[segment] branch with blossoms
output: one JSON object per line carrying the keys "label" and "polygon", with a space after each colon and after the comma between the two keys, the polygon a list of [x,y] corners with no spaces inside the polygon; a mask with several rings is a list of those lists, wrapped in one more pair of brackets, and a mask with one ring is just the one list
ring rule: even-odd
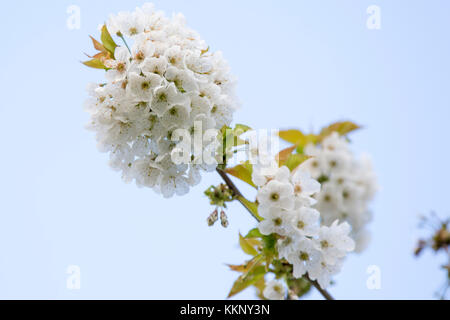
{"label": "branch with blossoms", "polygon": [[[167,198],[188,193],[189,189],[200,182],[202,172],[217,172],[224,183],[208,188],[205,193],[214,209],[207,219],[208,226],[213,226],[218,220],[224,228],[230,224],[226,211],[228,202],[239,201],[258,224],[245,235],[239,235],[240,248],[251,258],[240,265],[229,265],[231,270],[241,273],[227,297],[231,297],[250,287],[255,287],[260,299],[298,299],[314,287],[327,299],[333,298],[326,290],[332,282],[332,277],[339,272],[347,255],[352,251],[361,252],[368,240],[367,225],[371,217],[368,205],[376,190],[375,177],[368,158],[356,158],[350,150],[348,135],[360,126],[348,121],[335,123],[316,133],[305,133],[295,129],[276,132],[277,136],[262,134],[246,125],[239,124],[232,126],[233,114],[239,105],[235,92],[235,81],[221,52],[212,52],[196,32],[187,27],[181,14],[168,18],[148,3],[132,12],[123,12],[111,16],[101,30],[100,40],[91,38],[97,53],[84,62],[85,66],[105,70],[105,82],[89,86],[90,99],[86,103],[86,110],[92,115],[88,128],[95,131],[100,151],[109,153],[111,167],[120,172],[126,182],[134,181],[138,186],[150,188]],[[242,194],[231,177],[242,181],[255,188],[255,194],[250,197]],[[276,149],[280,138],[292,145],[284,150]]]}

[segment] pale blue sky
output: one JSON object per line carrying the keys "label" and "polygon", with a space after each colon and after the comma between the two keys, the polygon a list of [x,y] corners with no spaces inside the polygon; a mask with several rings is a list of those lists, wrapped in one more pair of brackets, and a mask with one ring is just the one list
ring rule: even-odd
{"label": "pale blue sky", "polygon": [[[230,229],[208,228],[204,220],[212,210],[203,194],[205,188],[220,181],[215,174],[205,175],[201,184],[184,197],[165,200],[151,191],[124,184],[117,173],[108,168],[107,155],[97,152],[93,134],[83,128],[89,117],[82,109],[87,83],[102,78],[101,72],[85,68],[78,62],[84,58],[82,52],[92,52],[88,35],[97,33],[96,28],[110,13],[132,9],[145,1],[16,1],[4,3],[0,12],[2,35],[0,86],[2,95],[0,105],[2,153],[0,164],[3,170],[0,188],[0,298],[134,298],[219,299],[225,297],[237,275],[227,270],[225,263],[240,263],[245,257],[237,247],[238,231],[245,232],[255,224],[237,204],[229,208]],[[159,9],[184,13],[190,26],[198,31],[214,50],[222,50],[239,80],[238,89],[243,108],[235,114],[236,121],[257,128],[291,127],[318,128],[334,120],[352,119],[366,128],[352,136],[355,151],[372,153],[381,188],[373,204],[374,220],[370,227],[374,236],[370,246],[363,254],[350,256],[330,292],[337,298],[377,299],[382,298],[431,298],[445,277],[438,267],[443,259],[430,253],[417,260],[411,256],[419,233],[417,215],[434,210],[444,216],[449,214],[448,124],[450,119],[450,82],[449,1],[407,1],[356,0],[312,1],[166,1],[154,1]],[[66,267],[79,264],[81,271],[81,291],[66,290]],[[66,27],[66,8],[73,3],[81,8],[81,30],[71,30]],[[378,264],[382,273],[382,290],[368,290],[366,268]],[[371,3],[381,7],[381,30],[368,30],[366,9]],[[254,298],[253,290],[248,290],[238,298]],[[319,298],[315,291],[309,298]]]}

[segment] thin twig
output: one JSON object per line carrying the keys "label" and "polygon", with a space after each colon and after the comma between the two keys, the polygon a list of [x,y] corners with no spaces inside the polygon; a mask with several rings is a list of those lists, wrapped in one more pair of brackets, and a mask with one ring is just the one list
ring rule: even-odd
{"label": "thin twig", "polygon": [[320,284],[317,281],[313,280],[310,279],[308,274],[306,274],[305,277],[322,295],[326,300],[336,300],[330,295],[327,290],[321,288]]}
{"label": "thin twig", "polygon": [[238,200],[247,210],[257,222],[260,222],[260,220],[246,205],[243,201],[244,196],[242,194],[236,186],[229,177],[226,172],[218,168],[216,169],[218,173],[222,178],[227,185],[233,192],[233,194]]}
{"label": "thin twig", "polygon": [[[218,173],[227,185],[233,192],[234,196],[236,196],[239,201],[258,222],[260,221],[258,217],[251,211],[241,199],[244,198],[242,194],[236,186],[229,177],[227,173],[221,169],[217,168]],[[324,289],[322,289],[318,282],[309,278],[310,277],[306,274],[305,278],[319,291],[326,300],[334,300],[334,298]]]}

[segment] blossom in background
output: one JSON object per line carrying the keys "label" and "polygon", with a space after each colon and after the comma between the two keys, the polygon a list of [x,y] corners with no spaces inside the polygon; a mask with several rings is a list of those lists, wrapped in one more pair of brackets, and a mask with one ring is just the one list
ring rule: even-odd
{"label": "blossom in background", "polygon": [[365,155],[358,160],[350,150],[348,141],[344,136],[340,136],[337,132],[333,133],[324,139],[321,144],[310,144],[305,147],[304,153],[312,158],[301,164],[300,168],[307,171],[322,184],[322,190],[314,196],[317,202],[313,207],[320,211],[322,225],[329,226],[336,220],[348,222],[351,227],[350,234],[356,244],[355,252],[361,252],[367,245],[370,235],[366,228],[367,223],[371,221],[371,214],[368,208],[368,204],[373,197],[377,189],[376,178],[369,158]]}
{"label": "blossom in background", "polygon": [[[309,173],[300,167],[292,172],[285,166],[278,168],[275,161],[265,168],[261,165],[255,166],[252,174],[253,179],[261,182],[258,186],[257,198],[258,202],[258,211],[263,219],[258,226],[260,232],[264,235],[276,234],[278,238],[278,259],[284,259],[293,266],[293,276],[300,279],[307,273],[312,280],[317,280],[323,289],[330,284],[331,276],[338,272],[343,258],[354,249],[354,241],[349,236],[351,229],[348,223],[340,223],[336,220],[330,226],[320,225],[322,218],[318,210],[312,207],[315,202],[311,197],[320,192],[320,185]],[[274,290],[270,289],[272,294]]]}
{"label": "blossom in background", "polygon": [[[194,134],[202,135],[209,129],[220,129],[231,122],[233,113],[237,106],[234,90],[235,82],[229,71],[227,63],[220,52],[210,52],[208,47],[198,34],[186,26],[184,18],[180,13],[168,19],[161,11],[155,11],[152,4],[145,4],[142,8],[138,8],[133,12],[123,12],[111,16],[106,25],[110,34],[124,39],[128,37],[130,51],[127,45],[115,47],[114,55],[108,55],[103,61],[106,70],[105,81],[100,84],[93,84],[89,86],[90,99],[86,102],[86,109],[91,116],[88,128],[96,132],[99,149],[110,154],[110,165],[122,173],[123,179],[128,182],[135,181],[138,186],[148,187],[162,193],[164,197],[170,197],[175,194],[182,195],[188,192],[189,188],[200,181],[200,172],[214,170],[218,164],[214,161],[206,164],[198,160],[198,154],[191,154],[181,163],[173,160],[173,155],[178,153],[182,144],[187,142],[182,138],[175,137],[175,130],[184,128],[194,142]],[[214,151],[217,141],[213,140],[204,142],[203,149]]]}

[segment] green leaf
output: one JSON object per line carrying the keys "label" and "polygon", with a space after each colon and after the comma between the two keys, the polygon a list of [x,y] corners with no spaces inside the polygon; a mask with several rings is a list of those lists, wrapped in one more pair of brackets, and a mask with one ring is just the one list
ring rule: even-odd
{"label": "green leaf", "polygon": [[258,251],[256,250],[254,246],[256,243],[250,239],[248,239],[244,238],[240,233],[239,236],[239,242],[242,249],[245,253],[250,255],[254,256],[258,255]]}
{"label": "green leaf", "polygon": [[286,166],[290,169],[291,173],[293,171],[301,164],[305,161],[311,158],[311,157],[304,154],[290,154],[285,163],[283,164]]}
{"label": "green leaf", "polygon": [[253,215],[258,221],[262,221],[264,219],[258,215],[258,204],[254,202],[252,202],[241,196],[237,198]]}
{"label": "green leaf", "polygon": [[323,129],[322,130],[318,138],[319,142],[320,142],[328,136],[334,132],[336,132],[341,135],[345,135],[353,131],[361,128],[360,126],[350,121],[345,121],[341,122],[338,122],[334,123],[327,127]]}
{"label": "green leaf", "polygon": [[117,45],[112,38],[106,26],[107,25],[103,25],[101,32],[101,40],[104,47],[108,52],[110,52],[112,57],[114,58],[114,53],[117,46]]}
{"label": "green leaf", "polygon": [[103,69],[107,70],[107,69],[101,60],[94,58],[96,59],[88,60],[90,61],[81,62],[85,65],[89,67],[99,69]]}
{"label": "green leaf", "polygon": [[277,250],[276,246],[277,240],[276,236],[273,234],[271,235],[262,237],[263,244],[263,248],[262,253],[265,259],[266,265],[266,269],[267,271],[269,267],[272,262],[277,256]]}
{"label": "green leaf", "polygon": [[258,228],[253,228],[255,229],[251,229],[245,237],[246,238],[261,238],[263,236],[260,232]]}
{"label": "green leaf", "polygon": [[253,167],[248,160],[234,167],[226,169],[225,171],[229,174],[247,183],[256,189],[256,185],[253,183],[252,178]]}
{"label": "green leaf", "polygon": [[272,234],[272,235],[262,237],[264,245],[264,248],[271,251],[276,249],[276,245],[277,241],[276,237]]}
{"label": "green leaf", "polygon": [[279,137],[282,139],[295,145],[297,145],[298,149],[302,149],[307,145],[311,143],[316,143],[318,138],[316,135],[312,134],[304,134],[300,131],[295,129],[289,129],[291,130],[287,130],[281,131],[279,133]]}
{"label": "green leaf", "polygon": [[266,272],[265,267],[263,266],[259,266],[250,271],[249,273],[245,275],[241,275],[234,283],[229,293],[228,298],[230,298],[235,295],[239,293],[248,287],[256,283],[263,278]]}
{"label": "green leaf", "polygon": [[234,130],[236,134],[240,135],[250,130],[252,130],[249,126],[242,124],[236,124]]}
{"label": "green leaf", "polygon": [[250,272],[256,267],[260,265],[263,259],[261,258],[264,258],[260,255],[258,255],[256,256],[242,265],[228,265],[228,266],[231,270],[239,272],[244,274],[248,274]]}
{"label": "green leaf", "polygon": [[287,130],[279,131],[279,137],[284,140],[293,144],[296,144],[303,139],[304,139],[305,135],[300,131],[295,129],[289,129],[291,130]]}

